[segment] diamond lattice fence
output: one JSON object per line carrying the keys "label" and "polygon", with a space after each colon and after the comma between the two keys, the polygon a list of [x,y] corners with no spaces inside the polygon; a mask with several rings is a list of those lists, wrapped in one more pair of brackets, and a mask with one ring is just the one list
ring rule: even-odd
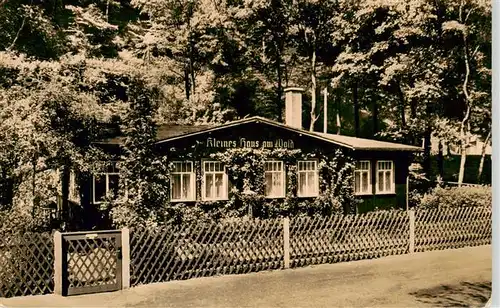
{"label": "diamond lattice fence", "polygon": [[202,223],[165,228],[156,230],[136,229],[131,230],[131,285],[173,280],[186,279],[197,277],[230,274],[236,274],[281,268],[283,264],[283,228],[281,219],[273,220],[243,220],[220,223]]}
{"label": "diamond lattice fence", "polygon": [[54,289],[54,260],[53,237],[50,233],[26,233],[22,234],[5,234],[0,237],[0,297],[8,297],[51,293]]}
{"label": "diamond lattice fence", "polygon": [[290,253],[291,267],[297,267],[315,264],[330,263],[364,259],[407,253],[409,246],[409,215],[403,211],[381,211],[355,215],[337,215],[329,217],[319,217],[311,218],[307,217],[291,219],[290,224]]}
{"label": "diamond lattice fence", "polygon": [[419,209],[415,211],[415,251],[422,251],[453,248],[457,248],[469,246],[485,245],[491,243],[491,207],[464,207],[450,208],[442,207],[444,208],[426,209]]}
{"label": "diamond lattice fence", "polygon": [[[139,228],[131,230],[130,238],[131,258],[131,285],[207,276],[244,273],[284,268],[284,240],[283,219],[262,220],[252,219],[242,219],[221,223],[198,223],[154,229]],[[408,253],[410,245],[410,214],[404,211],[381,211],[355,215],[323,217],[301,217],[290,219],[289,234],[291,267],[373,258]],[[0,297],[44,294],[53,292],[54,260],[53,236],[49,233],[4,234],[0,239]],[[415,251],[455,248],[491,244],[491,207],[462,207],[457,208],[415,209]],[[67,255],[70,287],[81,287],[117,283],[119,269],[116,262],[117,243],[111,239],[96,239],[69,241]]]}
{"label": "diamond lattice fence", "polygon": [[117,270],[117,261],[116,256],[118,248],[114,237],[107,238],[85,239],[80,239],[66,240],[67,249],[68,271],[68,276],[69,288],[81,288],[98,287],[106,285],[113,285],[118,283]]}

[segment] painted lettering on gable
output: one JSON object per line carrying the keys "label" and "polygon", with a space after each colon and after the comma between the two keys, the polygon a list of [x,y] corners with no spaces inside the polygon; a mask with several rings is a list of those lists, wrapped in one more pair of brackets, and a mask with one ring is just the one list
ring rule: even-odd
{"label": "painted lettering on gable", "polygon": [[206,146],[208,147],[221,148],[226,148],[237,147],[237,144],[235,140],[220,140],[213,138],[209,138],[211,137],[207,138]]}
{"label": "painted lettering on gable", "polygon": [[206,141],[206,147],[211,148],[238,148],[236,147],[245,148],[283,148],[294,149],[294,142],[290,139],[286,140],[282,139],[266,140],[252,140],[244,138],[240,138],[237,140],[224,140],[211,137],[208,137]]}

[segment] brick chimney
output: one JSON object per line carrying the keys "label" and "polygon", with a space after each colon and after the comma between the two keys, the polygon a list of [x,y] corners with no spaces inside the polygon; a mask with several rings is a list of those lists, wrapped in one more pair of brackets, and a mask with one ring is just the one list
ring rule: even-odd
{"label": "brick chimney", "polygon": [[294,87],[284,88],[285,98],[285,124],[291,127],[302,129],[302,94],[305,90],[302,88]]}

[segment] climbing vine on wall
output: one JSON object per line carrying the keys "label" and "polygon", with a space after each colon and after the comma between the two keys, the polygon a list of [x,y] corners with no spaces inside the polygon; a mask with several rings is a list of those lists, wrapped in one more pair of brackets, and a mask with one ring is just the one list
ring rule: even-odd
{"label": "climbing vine on wall", "polygon": [[[210,219],[223,219],[233,217],[250,216],[264,218],[283,216],[310,215],[328,215],[334,213],[350,213],[354,211],[356,201],[353,194],[353,171],[354,165],[351,158],[341,150],[335,150],[330,153],[326,153],[320,150],[305,152],[299,149],[277,149],[235,148],[208,153],[206,148],[201,146],[194,146],[185,150],[170,148],[170,161],[193,161],[196,174],[196,185],[197,201],[182,203],[170,202],[166,205],[166,209],[171,219],[176,222],[189,220]],[[228,178],[228,200],[218,201],[201,201],[202,170],[201,163],[202,159],[208,159],[221,162],[225,165]],[[317,160],[319,179],[319,196],[312,198],[297,197],[297,160]],[[278,160],[284,162],[285,174],[286,194],[284,198],[265,198],[264,163],[269,160]]]}
{"label": "climbing vine on wall", "polygon": [[[163,217],[164,221],[156,223],[175,223],[205,220],[219,220],[247,216],[263,218],[286,216],[313,215],[329,215],[335,213],[353,213],[355,206],[356,200],[353,194],[353,161],[344,151],[339,149],[328,152],[321,150],[305,151],[298,149],[233,148],[223,151],[209,150],[200,143],[186,148],[170,148],[168,152],[169,167],[165,178],[169,178],[174,161],[191,161],[196,175],[196,202],[174,202],[166,201],[160,215],[149,215],[149,217]],[[202,162],[205,159],[222,162],[225,166],[228,180],[228,200],[210,201],[203,201],[201,197],[203,179]],[[297,196],[298,185],[297,172],[297,164],[298,160],[317,160],[319,183],[319,196],[306,198]],[[265,189],[264,164],[269,160],[275,160],[282,161],[284,165],[286,192],[284,198],[265,198]],[[162,195],[170,195],[170,183],[166,182],[162,189]],[[127,211],[127,215],[132,215],[131,211]],[[127,221],[141,221],[130,219]],[[149,208],[149,204],[144,207]]]}

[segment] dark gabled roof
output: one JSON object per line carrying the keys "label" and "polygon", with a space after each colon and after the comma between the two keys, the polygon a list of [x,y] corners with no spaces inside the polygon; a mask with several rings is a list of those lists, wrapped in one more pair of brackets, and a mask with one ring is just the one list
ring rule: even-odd
{"label": "dark gabled roof", "polygon": [[[239,125],[253,122],[257,123],[261,122],[273,126],[281,128],[340,146],[349,148],[355,150],[364,150],[403,151],[408,151],[412,152],[421,151],[421,148],[398,143],[389,142],[339,135],[316,132],[311,132],[303,129],[299,129],[291,127],[279,122],[256,116],[215,126],[205,125],[163,125],[158,128],[157,139],[157,143],[162,143],[179,139],[190,136],[228,128]],[[123,141],[123,137],[116,137],[101,141],[100,144],[121,144]]]}
{"label": "dark gabled roof", "polygon": [[179,125],[169,124],[167,125],[163,125],[158,128],[157,135],[157,140],[163,140],[175,137],[189,134],[206,130],[214,127],[210,125]]}
{"label": "dark gabled roof", "polygon": [[[157,132],[157,141],[167,140],[173,137],[181,136],[190,134],[196,132],[203,131],[213,127],[209,125],[185,125],[169,124],[164,125],[159,125]],[[111,144],[118,145],[124,142],[125,137],[121,136],[116,136],[118,137],[108,138],[96,143],[103,144]]]}
{"label": "dark gabled roof", "polygon": [[318,133],[323,136],[329,139],[346,144],[350,145],[357,150],[373,150],[396,151],[421,151],[422,149],[418,147],[403,144],[392,142],[374,140],[370,139],[360,138],[349,136],[332,134]]}

